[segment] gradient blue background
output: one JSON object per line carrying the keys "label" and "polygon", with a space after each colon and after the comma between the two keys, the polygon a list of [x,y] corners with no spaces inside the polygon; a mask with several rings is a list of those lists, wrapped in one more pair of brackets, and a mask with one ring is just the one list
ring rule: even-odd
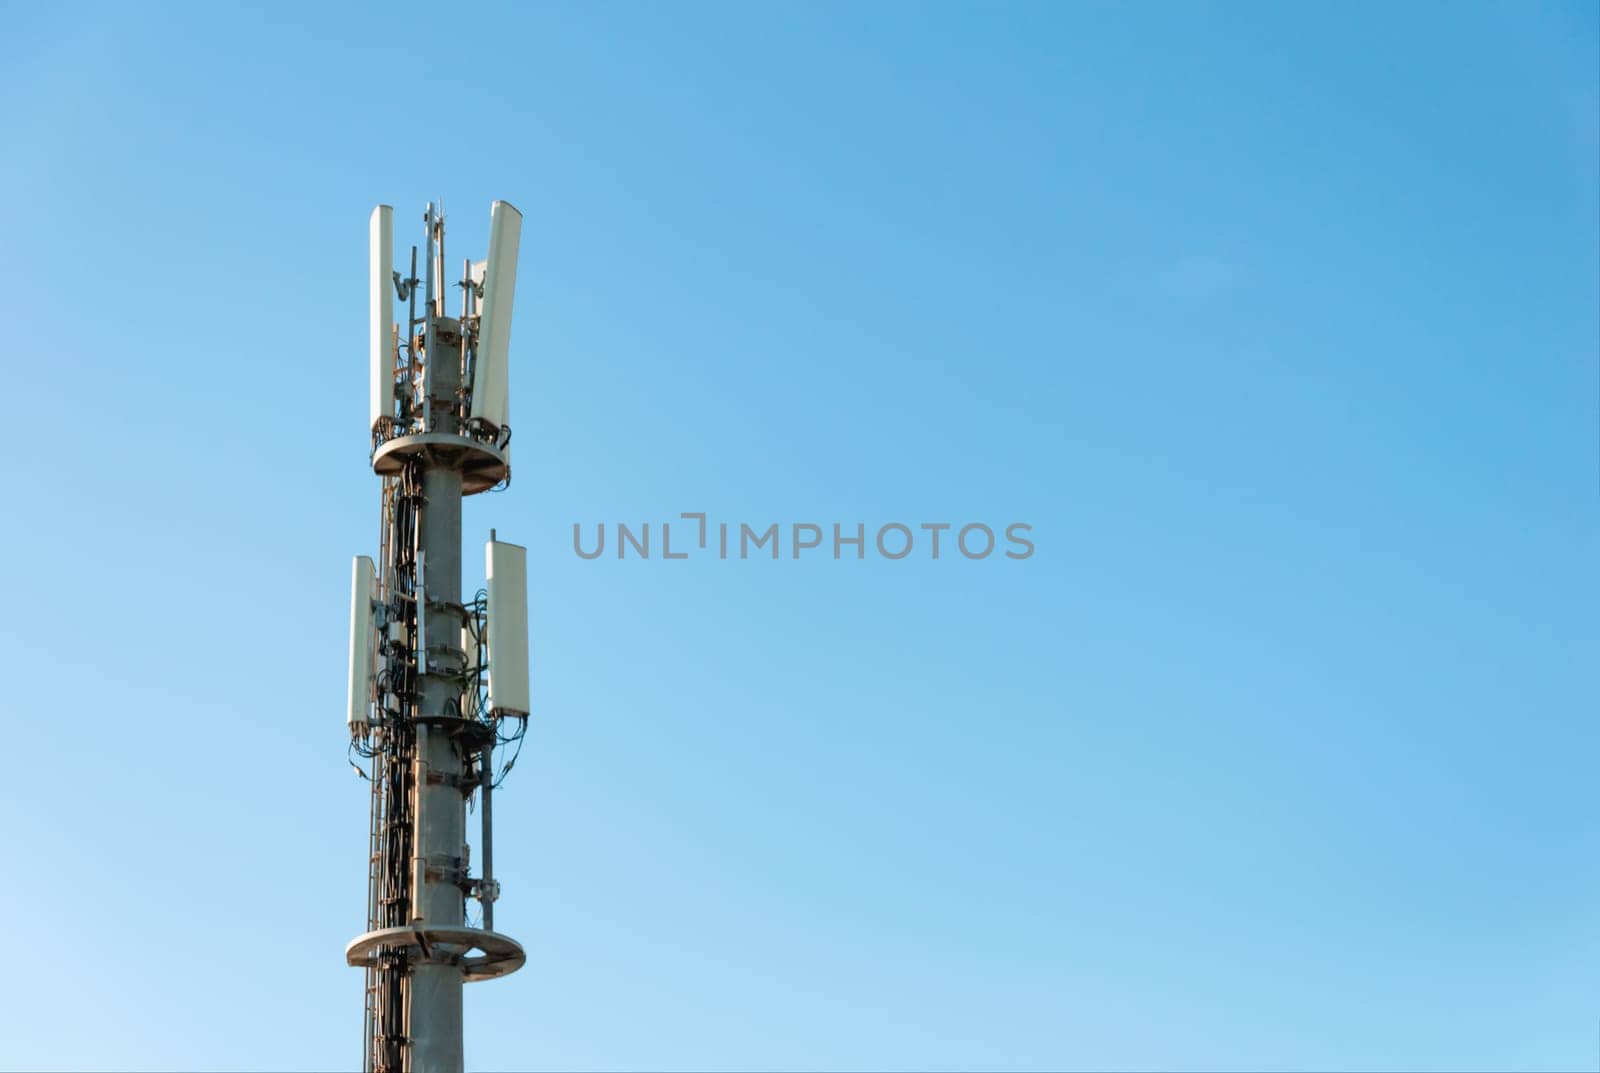
{"label": "gradient blue background", "polygon": [[[349,556],[375,552],[378,484],[366,467],[366,218],[374,202],[393,202],[403,243],[427,197],[445,197],[452,259],[483,252],[491,197],[526,212],[514,348],[515,483],[467,509],[469,590],[488,526],[530,545],[536,721],[498,805],[502,927],[528,944],[525,972],[467,992],[471,1068],[1593,1068],[1600,1060],[1597,419],[1600,18],[1593,5],[825,5],[791,3],[470,8],[6,6],[0,97],[0,285],[10,486],[1,537],[4,775],[0,780],[1,1063],[18,1068],[350,1069],[359,1057],[361,979],[340,954],[364,923],[367,786],[346,767],[343,708]],[[732,522],[1032,522],[1032,560],[582,562],[571,553],[571,523],[659,521],[695,509]]]}

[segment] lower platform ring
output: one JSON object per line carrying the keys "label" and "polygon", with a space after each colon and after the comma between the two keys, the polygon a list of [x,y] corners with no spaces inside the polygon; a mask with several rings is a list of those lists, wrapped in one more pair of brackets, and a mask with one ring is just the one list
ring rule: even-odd
{"label": "lower platform ring", "polygon": [[[346,946],[346,961],[350,966],[368,968],[378,965],[380,948],[403,949],[411,963],[457,965],[462,969],[465,983],[497,978],[514,972],[525,964],[526,953],[518,942],[500,933],[467,927],[432,927],[420,924],[381,929],[362,934]],[[477,955],[464,952],[472,950],[481,951]]]}

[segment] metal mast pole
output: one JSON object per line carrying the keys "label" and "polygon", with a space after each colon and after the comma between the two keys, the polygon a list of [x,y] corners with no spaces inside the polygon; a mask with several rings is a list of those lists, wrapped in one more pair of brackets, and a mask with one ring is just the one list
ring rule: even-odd
{"label": "metal mast pole", "polygon": [[[487,807],[496,741],[519,741],[527,719],[526,604],[520,547],[489,541],[487,596],[462,600],[462,499],[509,481],[504,368],[520,213],[499,201],[491,211],[493,238],[487,268],[468,266],[461,320],[446,317],[442,217],[429,205],[421,316],[416,312],[416,250],[408,280],[391,271],[387,207],[373,217],[373,467],[384,480],[381,570],[365,557],[357,557],[352,606],[350,713],[352,748],[371,761],[373,787],[367,931],[346,946],[346,961],[368,970],[363,1067],[370,1073],[463,1073],[463,983],[508,975],[526,960],[520,944],[492,930],[497,886],[490,871],[492,834]],[[480,789],[484,793],[483,874],[473,878],[466,829],[466,801]],[[391,286],[412,305],[403,342],[390,325]],[[497,309],[474,315],[472,297],[484,286],[503,298]],[[489,681],[486,638],[495,633],[500,672]],[[466,899],[483,905],[483,928],[467,927]],[[465,372],[487,362],[483,388],[464,382]],[[501,729],[508,720],[518,728],[509,738]]]}
{"label": "metal mast pole", "polygon": [[[418,669],[419,722],[416,747],[413,918],[431,927],[463,927],[466,854],[463,738],[449,735],[440,719],[461,718],[462,674],[467,659],[460,646],[465,614],[461,598],[461,507],[463,483],[459,456],[430,451],[422,456],[422,502],[418,511],[417,561],[425,566],[417,602],[418,627],[425,642]],[[410,1068],[417,1072],[460,1073],[463,1069],[462,969],[447,963],[430,962],[416,965],[411,975],[408,1017],[411,1041]],[[428,338],[438,352],[427,354],[430,411],[436,430],[454,434],[457,410],[461,360],[445,340],[460,344],[451,327],[437,322],[431,301]]]}

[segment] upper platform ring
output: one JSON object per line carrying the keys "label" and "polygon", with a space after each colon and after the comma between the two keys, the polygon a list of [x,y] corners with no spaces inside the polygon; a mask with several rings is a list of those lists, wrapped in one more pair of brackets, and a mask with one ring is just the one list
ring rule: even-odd
{"label": "upper platform ring", "polygon": [[386,441],[377,448],[372,457],[373,468],[380,477],[400,474],[406,460],[419,456],[451,466],[461,471],[463,478],[463,495],[470,495],[486,491],[509,479],[510,471],[509,461],[502,451],[488,444],[462,436],[438,432],[428,432],[400,436]]}

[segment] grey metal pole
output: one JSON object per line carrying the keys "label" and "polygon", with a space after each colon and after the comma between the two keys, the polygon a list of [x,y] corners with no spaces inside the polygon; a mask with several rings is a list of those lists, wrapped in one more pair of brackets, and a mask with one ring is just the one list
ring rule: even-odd
{"label": "grey metal pole", "polygon": [[[426,557],[426,592],[420,595],[418,613],[426,622],[426,667],[419,667],[419,710],[422,717],[460,716],[462,653],[459,647],[464,615],[461,605],[462,475],[454,459],[430,458],[424,463],[417,550]],[[419,725],[417,733],[414,916],[429,927],[463,927],[465,920],[463,881],[465,874],[465,799],[462,791],[465,760],[461,746],[439,726]],[[463,972],[458,965],[433,962],[414,965],[409,983],[410,1069],[413,1073],[463,1073]],[[460,362],[449,358],[438,325],[429,336],[438,352],[427,354],[432,411],[455,434],[455,408]]]}

